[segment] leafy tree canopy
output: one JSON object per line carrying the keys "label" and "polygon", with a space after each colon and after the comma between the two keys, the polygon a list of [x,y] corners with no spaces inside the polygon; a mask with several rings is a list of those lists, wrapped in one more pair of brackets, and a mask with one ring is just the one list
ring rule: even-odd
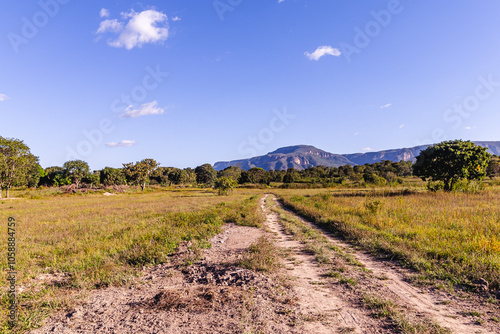
{"label": "leafy tree canopy", "polygon": [[218,192],[219,196],[224,195],[229,195],[229,194],[234,188],[237,184],[237,183],[234,179],[230,177],[222,176],[223,177],[218,177],[215,181],[214,188],[218,190]]}
{"label": "leafy tree canopy", "polygon": [[74,160],[70,161],[66,161],[63,165],[65,176],[69,178],[78,187],[83,178],[87,176],[90,172],[89,166],[85,161],[79,160]]}
{"label": "leafy tree canopy", "polygon": [[211,165],[207,163],[200,166],[196,167],[195,171],[196,175],[196,182],[200,184],[212,184],[215,180],[217,173]]}
{"label": "leafy tree canopy", "polygon": [[147,181],[149,181],[149,178],[153,173],[160,165],[153,159],[145,159],[141,161],[134,164],[133,163],[123,164],[125,173],[128,179],[135,183],[140,185],[142,190],[144,190],[146,186]]}
{"label": "leafy tree canopy", "polygon": [[429,147],[421,152],[417,158],[413,168],[413,173],[424,180],[442,181],[444,184],[444,189],[448,191],[453,189],[455,184],[461,180],[478,180],[482,178],[486,175],[486,171],[491,155],[487,152],[487,148],[479,146],[470,141],[455,140],[453,141],[446,141]]}
{"label": "leafy tree canopy", "polygon": [[11,186],[25,185],[28,183],[29,173],[35,169],[39,159],[31,153],[29,147],[21,140],[13,138],[6,138],[0,137],[0,198],[1,196],[1,190],[4,186],[6,189],[6,196],[9,197],[9,190]]}

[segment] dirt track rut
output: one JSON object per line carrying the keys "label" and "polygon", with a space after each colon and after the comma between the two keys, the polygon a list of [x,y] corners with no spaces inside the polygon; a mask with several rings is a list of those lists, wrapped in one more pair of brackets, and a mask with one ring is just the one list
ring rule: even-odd
{"label": "dirt track rut", "polygon": [[291,250],[293,260],[288,260],[285,264],[289,274],[293,280],[293,287],[298,296],[300,312],[312,319],[316,316],[324,317],[324,321],[312,321],[304,323],[304,329],[309,333],[338,333],[345,332],[368,333],[383,333],[379,328],[380,324],[363,310],[358,307],[350,305],[339,297],[328,287],[328,283],[322,274],[322,270],[317,265],[314,256],[305,252],[304,245],[287,235],[280,224],[280,220],[277,213],[270,210],[264,203],[267,196],[262,199],[261,206],[266,216],[266,223],[269,230],[277,236],[276,242],[279,247]]}

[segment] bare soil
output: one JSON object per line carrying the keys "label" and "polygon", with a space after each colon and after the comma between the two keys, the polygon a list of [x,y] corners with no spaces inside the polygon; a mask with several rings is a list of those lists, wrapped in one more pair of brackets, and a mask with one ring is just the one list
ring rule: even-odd
{"label": "bare soil", "polygon": [[[84,302],[47,320],[45,326],[30,332],[34,334],[43,333],[396,333],[402,331],[387,318],[373,316],[373,311],[363,303],[363,296],[367,293],[379,295],[392,301],[401,308],[409,319],[434,322],[454,333],[500,333],[500,325],[491,319],[500,319],[498,307],[478,298],[460,296],[440,290],[412,286],[406,279],[414,273],[402,269],[391,262],[379,260],[328,235],[330,242],[356,258],[366,269],[362,271],[347,267],[346,277],[356,278],[358,285],[341,284],[327,275],[329,265],[320,265],[302,243],[285,233],[277,213],[267,208],[263,197],[262,206],[267,219],[264,229],[226,224],[221,233],[210,240],[211,248],[199,250],[189,243],[182,244],[168,262],[159,266],[143,269],[144,274],[129,286],[106,288],[92,292]],[[261,273],[238,267],[236,263],[243,257],[249,246],[263,235],[268,236],[278,247],[283,266],[274,273]]]}

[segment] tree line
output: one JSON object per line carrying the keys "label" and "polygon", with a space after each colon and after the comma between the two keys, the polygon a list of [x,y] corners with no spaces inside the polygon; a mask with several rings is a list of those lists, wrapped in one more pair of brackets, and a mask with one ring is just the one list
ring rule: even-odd
{"label": "tree line", "polygon": [[67,161],[61,166],[54,166],[43,169],[39,164],[38,158],[31,153],[28,146],[18,139],[0,137],[0,198],[4,189],[8,198],[10,188],[22,186],[35,187],[56,187],[74,184],[76,188],[91,188],[111,186],[130,185],[140,186],[143,191],[148,184],[167,186],[196,186],[213,187],[219,190],[219,194],[227,194],[238,185],[252,184],[269,185],[273,183],[280,183],[285,187],[305,185],[313,185],[326,187],[344,183],[371,184],[383,186],[389,183],[402,183],[405,177],[417,176],[425,180],[442,182],[444,190],[451,190],[460,179],[479,179],[485,176],[496,177],[500,175],[500,157],[490,156],[484,148],[477,146],[471,142],[457,141],[436,144],[421,152],[415,164],[410,161],[393,162],[388,160],[370,164],[352,166],[348,165],[337,167],[316,166],[301,170],[290,168],[286,170],[266,170],[256,167],[244,170],[237,166],[232,166],[220,171],[215,171],[212,165],[207,163],[194,168],[163,167],[153,159],[145,159],[139,162],[123,164],[122,168],[107,167],[101,170],[91,171],[87,162],[80,160]]}

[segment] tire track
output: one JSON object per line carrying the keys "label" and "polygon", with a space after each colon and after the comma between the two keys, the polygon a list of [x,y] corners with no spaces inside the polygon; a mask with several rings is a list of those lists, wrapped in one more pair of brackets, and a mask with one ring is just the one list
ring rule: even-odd
{"label": "tire track", "polygon": [[266,227],[276,236],[276,242],[279,247],[292,250],[293,260],[286,261],[287,274],[293,277],[293,286],[299,298],[299,311],[310,319],[326,317],[321,321],[306,321],[303,326],[305,333],[392,333],[392,331],[383,329],[379,321],[370,317],[367,311],[358,306],[352,305],[340,298],[328,287],[329,283],[322,274],[322,270],[318,267],[314,256],[306,253],[304,249],[304,245],[288,236],[281,225],[278,214],[270,210],[265,204],[266,195],[262,199],[261,206],[266,216]]}

